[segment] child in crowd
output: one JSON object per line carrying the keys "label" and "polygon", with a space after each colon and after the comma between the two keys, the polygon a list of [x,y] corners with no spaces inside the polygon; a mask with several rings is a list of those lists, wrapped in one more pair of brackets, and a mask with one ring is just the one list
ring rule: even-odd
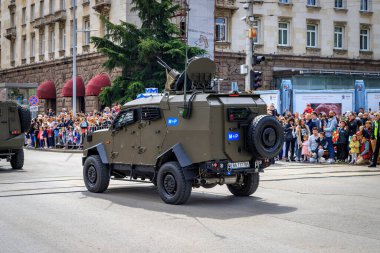
{"label": "child in crowd", "polygon": [[351,160],[350,164],[355,164],[357,161],[357,156],[359,152],[360,143],[359,142],[356,135],[353,135],[352,137],[349,145],[350,149]]}
{"label": "child in crowd", "polygon": [[304,135],[303,137],[302,150],[303,161],[306,162],[309,160],[308,142],[309,137],[308,135]]}

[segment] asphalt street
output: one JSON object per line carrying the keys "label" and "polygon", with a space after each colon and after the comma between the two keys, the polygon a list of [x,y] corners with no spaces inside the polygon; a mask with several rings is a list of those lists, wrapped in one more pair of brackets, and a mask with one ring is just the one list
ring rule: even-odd
{"label": "asphalt street", "polygon": [[380,252],[380,169],[345,165],[313,165],[297,163],[281,163],[271,167],[262,175],[259,190],[251,197],[241,198],[231,196],[225,186],[218,186],[212,189],[195,189],[187,205],[175,206],[164,204],[159,197],[154,186],[150,184],[112,181],[109,190],[102,194],[87,193],[82,180],[81,154],[77,154],[44,152],[27,150],[24,171],[12,171],[5,161],[0,161],[0,252],[165,252],[335,252]]}

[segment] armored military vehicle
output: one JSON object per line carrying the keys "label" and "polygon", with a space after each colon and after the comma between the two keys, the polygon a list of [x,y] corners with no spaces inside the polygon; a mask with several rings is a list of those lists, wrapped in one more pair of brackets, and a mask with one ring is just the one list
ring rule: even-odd
{"label": "armored military vehicle", "polygon": [[19,106],[14,102],[0,102],[0,159],[5,159],[10,162],[12,168],[16,170],[23,168],[24,162],[24,155],[23,148],[25,141],[25,137],[24,133],[28,131],[30,127],[31,121],[31,115],[29,110],[23,107]]}
{"label": "armored military vehicle", "polygon": [[270,159],[278,154],[283,144],[283,129],[274,116],[266,116],[267,110],[266,105],[259,95],[240,93],[221,94],[214,91],[212,85],[216,67],[214,62],[206,58],[195,58],[190,60],[186,76],[170,68],[161,61],[159,63],[167,68],[167,81],[164,94],[135,100],[125,104],[109,129],[97,131],[88,136],[84,144],[83,163],[83,174],[85,185],[90,192],[102,193],[108,188],[110,179],[151,182],[157,186],[158,192],[163,201],[169,204],[183,204],[188,200],[193,187],[211,188],[217,185],[226,185],[231,193],[237,196],[249,196],[255,192],[259,184],[259,173],[270,165]]}

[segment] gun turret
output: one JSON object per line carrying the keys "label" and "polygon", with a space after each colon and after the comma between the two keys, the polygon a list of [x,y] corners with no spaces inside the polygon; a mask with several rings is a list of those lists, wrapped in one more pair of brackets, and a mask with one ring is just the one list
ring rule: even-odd
{"label": "gun turret", "polygon": [[165,68],[166,72],[166,78],[167,78],[165,86],[165,91],[170,91],[174,89],[175,88],[174,86],[176,82],[176,81],[180,75],[180,73],[176,70],[172,68],[165,62],[161,59],[162,58],[157,57],[158,60],[157,61],[158,64]]}

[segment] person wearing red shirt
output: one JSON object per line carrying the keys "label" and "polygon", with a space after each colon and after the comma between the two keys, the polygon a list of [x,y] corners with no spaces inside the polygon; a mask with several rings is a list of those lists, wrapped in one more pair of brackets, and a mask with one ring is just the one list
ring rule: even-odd
{"label": "person wearing red shirt", "polygon": [[307,113],[311,114],[313,111],[312,107],[311,109],[311,105],[312,104],[308,103],[307,102],[306,107],[304,111],[304,114]]}

